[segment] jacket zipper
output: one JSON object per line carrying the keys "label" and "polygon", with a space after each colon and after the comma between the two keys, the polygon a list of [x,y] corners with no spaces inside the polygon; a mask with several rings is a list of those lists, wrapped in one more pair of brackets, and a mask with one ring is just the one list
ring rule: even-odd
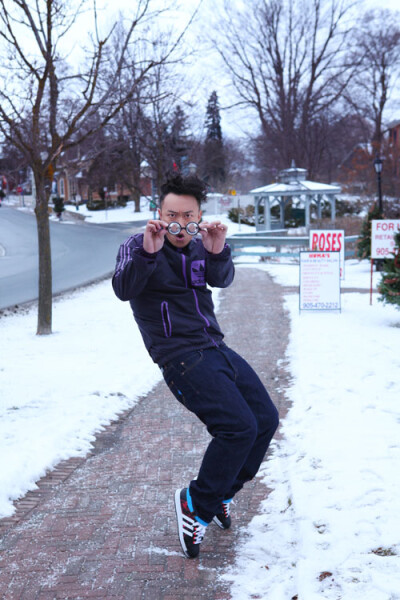
{"label": "jacket zipper", "polygon": [[[196,310],[198,314],[204,321],[206,325],[203,329],[205,333],[210,340],[214,346],[218,347],[217,343],[212,337],[207,330],[206,327],[210,327],[210,323],[206,316],[201,313],[199,305],[198,298],[196,291],[192,287],[193,296],[194,294],[195,304]],[[185,287],[188,288],[187,282],[186,267],[186,258],[184,254],[182,254],[182,265],[185,284]]]}
{"label": "jacket zipper", "polygon": [[[194,295],[196,308],[197,312],[203,320],[204,320],[207,327],[210,327],[210,323],[206,317],[206,316],[201,313],[199,306],[198,299],[196,291],[193,288],[192,291]],[[205,326],[203,329],[207,336],[213,344],[214,346],[218,347],[217,343],[209,333],[206,328]]]}
{"label": "jacket zipper", "polygon": [[183,253],[182,256],[182,268],[185,285],[186,289],[188,287],[186,269],[186,257]]}

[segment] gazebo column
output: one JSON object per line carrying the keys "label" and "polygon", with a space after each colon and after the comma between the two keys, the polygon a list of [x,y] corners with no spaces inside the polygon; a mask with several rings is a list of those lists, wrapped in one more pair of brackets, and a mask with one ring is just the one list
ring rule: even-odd
{"label": "gazebo column", "polygon": [[319,221],[322,217],[322,197],[321,195],[317,195],[316,197],[317,209],[317,214]]}
{"label": "gazebo column", "polygon": [[334,197],[332,197],[330,201],[331,205],[331,221],[334,222],[336,218],[336,198]]}
{"label": "gazebo column", "polygon": [[283,196],[279,197],[280,215],[280,225],[281,229],[284,229],[285,227],[285,212],[286,200]]}
{"label": "gazebo column", "polygon": [[305,201],[305,227],[309,227],[310,223],[310,211],[311,197],[307,195]]}
{"label": "gazebo column", "polygon": [[259,226],[259,197],[256,196],[255,199],[255,223],[256,231],[258,231],[260,227]]}
{"label": "gazebo column", "polygon": [[267,196],[264,199],[264,225],[266,230],[269,231],[271,230],[271,217],[270,202],[270,198],[271,197]]}

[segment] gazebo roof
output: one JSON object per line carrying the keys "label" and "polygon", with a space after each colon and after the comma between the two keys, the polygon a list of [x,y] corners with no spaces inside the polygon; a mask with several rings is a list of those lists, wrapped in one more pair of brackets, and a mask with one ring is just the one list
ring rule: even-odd
{"label": "gazebo roof", "polygon": [[298,181],[287,183],[278,182],[251,190],[250,193],[255,195],[276,196],[296,196],[302,194],[309,194],[310,192],[313,194],[326,194],[330,195],[340,193],[341,187],[307,180],[306,180]]}
{"label": "gazebo roof", "polygon": [[318,194],[333,195],[341,192],[340,186],[329,185],[322,183],[306,180],[307,169],[297,168],[293,160],[290,168],[283,170],[279,173],[279,181],[269,185],[253,189],[249,193],[264,196],[297,196],[303,194]]}

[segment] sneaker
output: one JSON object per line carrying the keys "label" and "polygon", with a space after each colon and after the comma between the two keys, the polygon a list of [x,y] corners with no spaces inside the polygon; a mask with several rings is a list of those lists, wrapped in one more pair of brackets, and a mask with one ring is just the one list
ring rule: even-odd
{"label": "sneaker", "polygon": [[216,514],[213,519],[213,520],[220,528],[225,529],[229,529],[231,525],[230,506],[232,500],[222,501],[221,508],[221,512]]}
{"label": "sneaker", "polygon": [[207,527],[196,520],[194,512],[189,507],[189,504],[187,494],[188,490],[185,488],[181,490],[178,489],[175,494],[175,506],[177,518],[179,538],[182,549],[186,557],[191,558],[195,558],[199,555],[200,545],[203,539]]}

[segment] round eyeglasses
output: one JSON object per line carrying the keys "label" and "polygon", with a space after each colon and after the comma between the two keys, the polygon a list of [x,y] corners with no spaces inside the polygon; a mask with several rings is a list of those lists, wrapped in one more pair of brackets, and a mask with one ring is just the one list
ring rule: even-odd
{"label": "round eyeglasses", "polygon": [[200,230],[200,225],[196,222],[190,222],[184,227],[181,226],[180,223],[176,222],[170,222],[167,228],[168,232],[172,235],[177,235],[183,230],[181,229],[185,229],[188,234],[192,236],[196,235]]}

